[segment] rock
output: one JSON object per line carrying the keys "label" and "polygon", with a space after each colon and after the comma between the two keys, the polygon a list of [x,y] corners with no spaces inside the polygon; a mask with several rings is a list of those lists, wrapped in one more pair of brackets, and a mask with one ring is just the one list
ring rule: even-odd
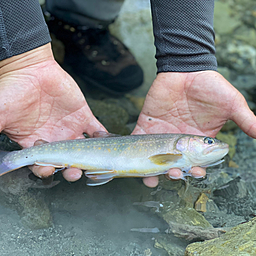
{"label": "rock", "polygon": [[216,55],[219,65],[227,67],[234,70],[238,72],[238,74],[255,74],[256,66],[256,51],[255,47],[252,46],[244,43],[239,40],[232,39],[228,39],[226,43],[225,44],[221,44],[216,46]]}
{"label": "rock", "polygon": [[112,133],[125,135],[130,133],[127,128],[126,125],[129,119],[129,116],[126,110],[116,104],[112,103],[107,103],[99,100],[87,99],[88,104],[90,107],[93,113],[98,119],[106,128],[108,131]]}
{"label": "rock", "polygon": [[251,194],[252,191],[247,190],[250,188],[247,183],[238,176],[238,177],[224,184],[213,191],[214,201],[217,205],[222,211],[226,210],[228,214],[234,213],[235,215],[242,216],[247,219],[249,219],[252,214],[254,214],[254,213],[256,209],[256,205],[254,201],[254,197]]}
{"label": "rock", "polygon": [[172,227],[165,232],[170,233],[172,233],[177,237],[183,238],[189,241],[200,241],[213,239],[218,237],[226,231],[220,228],[215,228],[211,227],[207,228],[203,228],[199,226],[193,226],[185,224],[172,223],[171,226]]}
{"label": "rock", "polygon": [[218,71],[223,77],[229,81],[230,81],[230,70],[226,67],[218,67]]}
{"label": "rock", "polygon": [[229,144],[229,152],[228,154],[232,159],[236,151],[237,138],[233,135],[229,133],[230,134],[226,134],[219,132],[216,136],[216,138],[228,144]]}
{"label": "rock", "polygon": [[224,125],[221,130],[221,132],[226,132],[235,130],[239,128],[236,123],[235,124],[232,120],[228,120]]}
{"label": "rock", "polygon": [[51,213],[48,206],[42,197],[37,194],[38,195],[33,195],[30,193],[28,193],[23,195],[18,198],[18,213],[20,214],[22,223],[31,229],[41,229],[48,228],[53,225],[52,224],[52,218]]}
{"label": "rock", "polygon": [[[102,101],[106,103],[114,104],[126,110],[129,116],[128,124],[129,123],[131,123],[136,122],[140,113],[140,109],[137,108],[137,107],[132,100],[127,97],[122,97],[117,99],[113,98],[107,98]],[[136,96],[135,98],[137,98]]]}
{"label": "rock", "polygon": [[31,229],[38,229],[47,228],[52,225],[52,218],[51,213],[47,204],[44,200],[44,197],[39,193],[32,192],[28,189],[35,186],[36,182],[28,178],[28,175],[32,172],[26,167],[18,170],[14,172],[11,172],[1,177],[0,182],[0,189],[3,195],[1,195],[8,207],[12,208],[16,210],[20,216],[23,224]]}
{"label": "rock", "polygon": [[241,21],[239,20],[239,16],[232,16],[232,9],[227,2],[222,2],[216,1],[215,3],[214,22],[214,28],[217,34],[223,35],[224,34],[231,34],[234,30],[236,28],[241,24]]}
{"label": "rock", "polygon": [[139,111],[141,111],[145,100],[145,97],[139,97],[127,94],[126,96],[134,105]]}
{"label": "rock", "polygon": [[171,241],[174,239],[172,238],[171,240],[170,236],[166,235],[158,235],[155,240],[154,247],[159,249],[163,249],[167,252],[169,256],[183,256],[184,254],[184,245],[182,245],[179,241],[175,243]]}
{"label": "rock", "polygon": [[8,151],[19,150],[21,149],[21,146],[17,143],[15,141],[11,140],[7,137],[7,135],[0,133],[0,150],[4,151]]}
{"label": "rock", "polygon": [[234,81],[232,81],[232,83],[239,91],[242,90],[246,90],[248,92],[256,87],[256,75],[254,74],[250,75],[241,75],[237,76],[236,80]]}
{"label": "rock", "polygon": [[256,47],[256,32],[255,28],[249,28],[246,26],[242,26],[238,28],[233,35],[233,38],[237,39],[244,42],[249,45]]}
{"label": "rock", "polygon": [[170,210],[162,214],[163,219],[172,227],[173,223],[186,224],[186,225],[195,226],[199,226],[204,228],[208,228],[211,227],[212,229],[212,225],[199,213],[194,209],[193,208],[181,207],[177,206],[177,207]]}
{"label": "rock", "polygon": [[215,239],[202,242],[199,242],[191,244],[186,248],[185,256],[202,256],[235,255],[256,255],[256,217],[250,221],[233,228],[228,232],[220,237]]}

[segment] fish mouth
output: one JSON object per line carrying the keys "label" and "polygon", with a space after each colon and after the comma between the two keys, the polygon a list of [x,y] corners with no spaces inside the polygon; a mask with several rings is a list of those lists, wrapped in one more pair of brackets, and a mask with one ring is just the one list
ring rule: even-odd
{"label": "fish mouth", "polygon": [[216,146],[218,145],[214,145],[212,146],[211,146],[203,150],[203,155],[206,155],[212,153],[219,153],[217,154],[225,156],[228,152],[229,151],[229,147],[228,145],[224,145],[220,146],[221,145]]}

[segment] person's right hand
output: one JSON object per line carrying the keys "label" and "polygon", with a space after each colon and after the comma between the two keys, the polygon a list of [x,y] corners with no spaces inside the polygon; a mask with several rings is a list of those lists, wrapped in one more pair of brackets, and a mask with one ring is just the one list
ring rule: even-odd
{"label": "person's right hand", "polygon": [[[50,44],[48,44],[28,52],[0,61],[0,129],[12,139],[17,142],[23,147],[29,147],[34,145],[34,142],[40,139],[50,142],[54,141],[70,139],[84,138],[83,134],[84,132],[92,136],[95,131],[106,131],[104,127],[98,121],[93,115],[85,100],[84,96],[76,83],[56,62],[53,57]],[[34,166],[32,169],[35,175],[42,177],[47,177],[53,174],[55,170],[53,167],[44,167]],[[81,170],[74,168],[64,170],[63,177],[70,181],[78,180],[82,174]]]}

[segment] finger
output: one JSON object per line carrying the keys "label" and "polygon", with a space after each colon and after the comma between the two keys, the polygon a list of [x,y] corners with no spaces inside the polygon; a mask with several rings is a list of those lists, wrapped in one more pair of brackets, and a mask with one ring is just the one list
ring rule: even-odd
{"label": "finger", "polygon": [[68,181],[72,182],[76,181],[80,179],[83,173],[80,169],[76,168],[70,168],[63,170],[63,172],[62,173],[64,178]]}
{"label": "finger", "polygon": [[158,184],[158,177],[145,177],[147,178],[143,178],[143,183],[148,187],[153,188],[157,186]]}
{"label": "finger", "polygon": [[39,140],[38,140],[34,142],[34,146],[36,146],[44,144],[49,143],[49,142],[41,139]]}
{"label": "finger", "polygon": [[54,174],[55,170],[55,168],[51,166],[40,166],[32,165],[34,166],[29,166],[29,169],[38,177],[44,179],[42,178],[46,178]]}
{"label": "finger", "polygon": [[197,178],[202,178],[206,176],[206,169],[204,168],[198,167],[194,167],[188,172],[190,173],[192,177]]}
{"label": "finger", "polygon": [[176,168],[171,168],[173,169],[169,169],[167,174],[166,175],[167,178],[170,179],[178,180],[179,179],[183,179],[184,177],[183,173],[180,169]]}
{"label": "finger", "polygon": [[256,138],[256,117],[252,111],[250,109],[246,101],[243,96],[239,94],[239,100],[236,100],[235,107],[235,109],[230,119],[234,121],[246,134],[254,138]]}

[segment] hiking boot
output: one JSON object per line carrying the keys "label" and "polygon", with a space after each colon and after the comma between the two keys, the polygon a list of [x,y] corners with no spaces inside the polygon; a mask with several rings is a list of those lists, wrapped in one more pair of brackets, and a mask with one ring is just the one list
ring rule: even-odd
{"label": "hiking boot", "polygon": [[75,26],[64,22],[51,15],[47,22],[50,32],[59,40],[64,44],[65,50],[65,54],[63,66],[69,66],[74,74],[81,78],[83,80],[90,86],[95,86],[113,94],[122,94],[130,91],[140,86],[143,82],[143,71],[125,45],[115,37],[111,35],[107,27],[89,28],[85,26]]}

